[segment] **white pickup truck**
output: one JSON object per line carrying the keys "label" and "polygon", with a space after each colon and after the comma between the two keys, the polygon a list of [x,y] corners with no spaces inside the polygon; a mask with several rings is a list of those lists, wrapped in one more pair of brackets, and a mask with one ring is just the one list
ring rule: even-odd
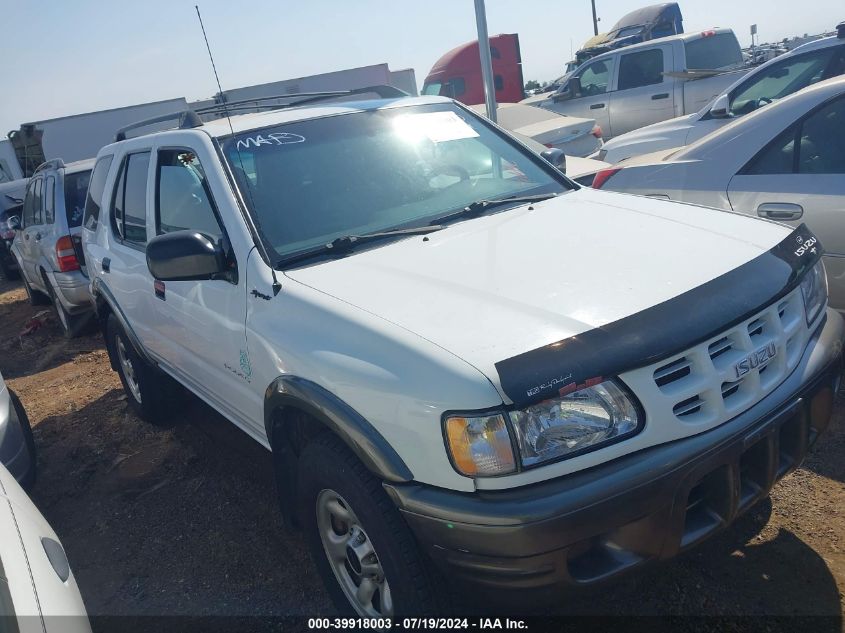
{"label": "white pickup truck", "polygon": [[177,420],[181,384],[272,451],[282,512],[303,530],[315,562],[341,611],[387,620],[399,614],[442,613],[451,597],[481,594],[532,606],[568,586],[595,583],[653,560],[670,558],[715,533],[764,497],[779,478],[797,466],[828,423],[840,374],[843,319],[828,308],[820,248],[809,230],[712,210],[687,213],[676,203],[581,188],[497,126],[450,99],[434,97],[328,102],[288,95],[291,106],[205,123],[192,111],[182,114],[179,129],[120,139],[98,152],[82,226],[85,260],[111,360],[137,413],[155,424]]}
{"label": "white pickup truck", "polygon": [[721,28],[664,37],[601,54],[583,63],[557,91],[533,96],[521,102],[552,110],[565,115],[595,119],[603,131],[605,140],[644,126],[698,111],[748,70],[744,65],[740,47],[733,30]]}

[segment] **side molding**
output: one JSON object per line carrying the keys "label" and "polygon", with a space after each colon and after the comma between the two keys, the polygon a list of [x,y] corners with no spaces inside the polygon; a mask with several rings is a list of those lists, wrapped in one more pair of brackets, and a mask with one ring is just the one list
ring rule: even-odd
{"label": "side molding", "polygon": [[301,410],[318,420],[342,439],[369,470],[386,481],[395,482],[413,481],[413,474],[401,458],[380,433],[360,414],[330,391],[311,381],[295,376],[280,376],[271,383],[265,393],[265,427],[268,439],[273,440],[275,413],[288,407]]}

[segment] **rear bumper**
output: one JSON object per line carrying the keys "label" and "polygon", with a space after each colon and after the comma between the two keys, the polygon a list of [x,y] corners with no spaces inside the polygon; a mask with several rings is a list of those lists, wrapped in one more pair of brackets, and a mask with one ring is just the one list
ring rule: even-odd
{"label": "rear bumper", "polygon": [[50,281],[53,286],[60,301],[65,309],[72,314],[87,311],[92,309],[91,297],[89,289],[89,281],[80,270],[69,272],[54,272],[50,273]]}
{"label": "rear bumper", "polygon": [[817,330],[796,370],[773,392],[742,415],[706,433],[651,448],[575,474],[512,490],[459,493],[416,484],[385,485],[417,538],[438,565],[456,579],[489,588],[532,589],[535,597],[543,598],[536,589],[588,584],[609,578],[650,561],[669,558],[698,543],[730,523],[766,495],[777,480],[798,466],[829,422],[840,376],[845,325],[837,313],[829,309],[824,324]]}

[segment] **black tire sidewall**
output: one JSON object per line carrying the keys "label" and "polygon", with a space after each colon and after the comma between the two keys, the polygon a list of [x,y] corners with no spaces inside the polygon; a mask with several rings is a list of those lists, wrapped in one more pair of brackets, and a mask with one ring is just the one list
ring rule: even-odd
{"label": "black tire sidewall", "polygon": [[21,479],[19,483],[24,490],[30,490],[35,482],[37,474],[37,453],[32,428],[25,410],[18,396],[9,388],[10,399],[18,423],[21,429],[30,457],[30,467]]}
{"label": "black tire sidewall", "polygon": [[[166,427],[172,426],[175,421],[174,415],[179,413],[182,403],[181,392],[175,382],[142,359],[136,351],[116,317],[110,313],[106,326],[106,340],[107,350],[116,367],[129,405],[137,415],[145,421],[155,426]],[[140,404],[131,392],[117,351],[117,341],[118,337],[122,340],[125,351],[132,364],[141,395]]]}
{"label": "black tire sidewall", "polygon": [[316,504],[319,493],[325,489],[331,489],[344,498],[352,508],[373,545],[389,584],[394,605],[394,615],[433,614],[436,605],[432,598],[436,590],[431,581],[430,575],[432,571],[419,550],[411,532],[398,510],[381,487],[381,482],[371,475],[339,440],[330,435],[331,439],[320,439],[307,445],[300,459],[298,478],[297,508],[301,525],[312,556],[327,589],[339,611],[344,614],[357,615],[343,592],[325,553],[317,524]]}

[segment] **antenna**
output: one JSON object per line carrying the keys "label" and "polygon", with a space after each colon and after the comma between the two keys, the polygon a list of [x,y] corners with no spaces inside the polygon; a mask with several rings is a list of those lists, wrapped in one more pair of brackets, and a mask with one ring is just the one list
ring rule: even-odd
{"label": "antenna", "polygon": [[[225,95],[222,88],[201,15],[198,5],[194,5],[198,17],[217,85],[224,112],[233,138],[235,135],[229,111],[226,105]],[[274,296],[278,294],[281,289],[281,285],[277,278],[274,264],[261,237],[257,234],[257,230],[250,218],[254,234],[258,237],[257,241],[265,257],[270,265],[271,274],[273,281],[272,287]],[[236,143],[235,147],[240,164],[240,168],[245,171],[243,162],[240,151]],[[248,182],[246,185],[247,193],[252,203],[253,208],[256,208]]]}

